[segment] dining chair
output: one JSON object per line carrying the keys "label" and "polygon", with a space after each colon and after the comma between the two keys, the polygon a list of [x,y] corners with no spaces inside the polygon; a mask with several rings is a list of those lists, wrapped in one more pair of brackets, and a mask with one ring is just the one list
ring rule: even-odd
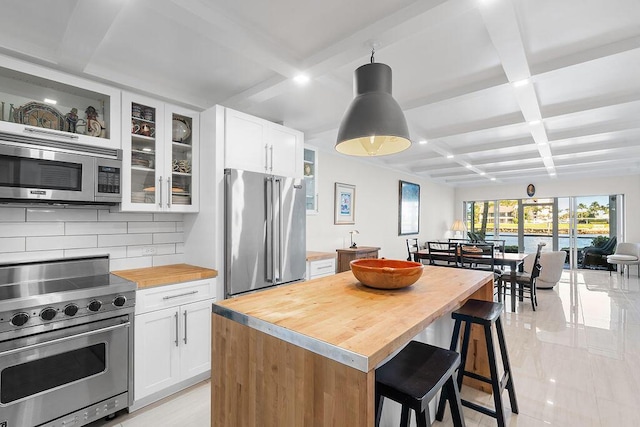
{"label": "dining chair", "polygon": [[413,261],[414,257],[413,256],[413,252],[415,252],[419,250],[419,246],[418,239],[416,238],[407,238],[406,240],[406,244],[408,255],[407,261]]}
{"label": "dining chair", "polygon": [[[537,301],[537,294],[536,281],[540,274],[542,268],[540,264],[540,259],[542,248],[547,244],[543,242],[538,244],[531,272],[516,272],[515,283],[516,289],[509,289],[509,292],[515,292],[522,293],[523,297],[526,293],[530,297],[533,311],[536,311]],[[507,293],[507,282],[511,286],[511,281],[503,281],[500,278],[501,282],[499,288],[503,289],[505,297]]]}
{"label": "dining chair", "polygon": [[[439,265],[453,267],[458,267],[458,257],[457,252],[458,244],[454,242],[438,242],[433,241],[427,242],[427,246],[429,258],[429,265]],[[436,261],[442,261],[439,263]]]}

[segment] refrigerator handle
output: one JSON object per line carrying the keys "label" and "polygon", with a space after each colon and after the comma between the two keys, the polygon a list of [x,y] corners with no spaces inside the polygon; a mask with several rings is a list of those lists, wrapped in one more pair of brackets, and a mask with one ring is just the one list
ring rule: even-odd
{"label": "refrigerator handle", "polygon": [[283,216],[282,211],[283,207],[282,202],[282,179],[276,179],[275,181],[277,185],[277,192],[278,214],[278,232],[277,236],[278,240],[277,244],[278,252],[277,256],[278,268],[278,274],[276,277],[276,281],[281,281],[282,277],[283,255],[282,256],[283,248]]}
{"label": "refrigerator handle", "polygon": [[264,161],[265,168],[265,172],[268,172],[269,168],[269,164],[268,149],[268,144],[265,144],[264,148],[265,158],[265,163]]}
{"label": "refrigerator handle", "polygon": [[[276,254],[277,249],[278,251],[276,236],[276,203],[277,203],[275,187],[276,180],[272,178],[270,179],[271,185],[271,226],[272,230],[271,237],[271,260],[272,274],[272,283],[277,283],[278,279],[276,272],[277,261]],[[279,229],[278,232],[279,235]]]}

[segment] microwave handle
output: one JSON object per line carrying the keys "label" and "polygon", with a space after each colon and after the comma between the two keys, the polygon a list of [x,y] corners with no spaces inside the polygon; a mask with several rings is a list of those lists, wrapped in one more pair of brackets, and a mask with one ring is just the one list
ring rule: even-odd
{"label": "microwave handle", "polygon": [[75,140],[79,139],[79,136],[74,134],[61,134],[56,132],[38,129],[34,129],[25,127],[24,131],[27,132],[37,134],[41,134],[49,136],[53,136],[61,138],[66,138]]}
{"label": "microwave handle", "polygon": [[172,194],[171,178],[169,176],[167,179],[167,191],[168,195],[167,206],[169,208],[171,208]]}
{"label": "microwave handle", "polygon": [[161,209],[162,207],[162,195],[163,191],[162,186],[162,176],[160,176],[158,180],[159,186],[158,193],[159,201],[158,205]]}

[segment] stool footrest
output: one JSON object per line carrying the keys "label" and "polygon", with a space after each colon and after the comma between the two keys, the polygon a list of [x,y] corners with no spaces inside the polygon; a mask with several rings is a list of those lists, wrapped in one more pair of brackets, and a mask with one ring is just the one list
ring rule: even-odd
{"label": "stool footrest", "polygon": [[486,383],[491,384],[492,382],[491,378],[486,377],[473,372],[467,371],[466,370],[462,373],[466,376]]}
{"label": "stool footrest", "polygon": [[467,400],[461,399],[461,405],[470,408],[474,410],[497,419],[497,415],[496,411],[486,407]]}

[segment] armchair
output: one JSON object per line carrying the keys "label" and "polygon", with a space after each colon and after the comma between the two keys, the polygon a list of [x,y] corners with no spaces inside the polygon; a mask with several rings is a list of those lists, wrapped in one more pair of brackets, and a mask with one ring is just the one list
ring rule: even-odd
{"label": "armchair", "polygon": [[617,237],[613,237],[602,246],[600,247],[595,247],[593,246],[584,248],[582,251],[582,259],[581,268],[587,268],[588,265],[607,265],[607,263],[602,261],[608,256],[613,254],[617,244]]}
{"label": "armchair", "polygon": [[[627,275],[629,278],[629,265],[638,265],[638,275],[640,278],[640,244],[632,243],[628,243],[620,242],[617,246],[614,254],[607,256],[607,264],[620,264],[623,266],[620,273],[624,273],[624,266],[627,265]],[[611,268],[610,273],[611,275]]]}
{"label": "armchair", "polygon": [[[541,267],[540,275],[537,279],[536,286],[539,289],[552,289],[560,280],[564,267],[566,255],[566,251],[554,251],[550,252],[542,252],[540,255],[539,263]],[[532,254],[526,257],[523,262],[523,270],[530,273],[533,269],[534,255]]]}

